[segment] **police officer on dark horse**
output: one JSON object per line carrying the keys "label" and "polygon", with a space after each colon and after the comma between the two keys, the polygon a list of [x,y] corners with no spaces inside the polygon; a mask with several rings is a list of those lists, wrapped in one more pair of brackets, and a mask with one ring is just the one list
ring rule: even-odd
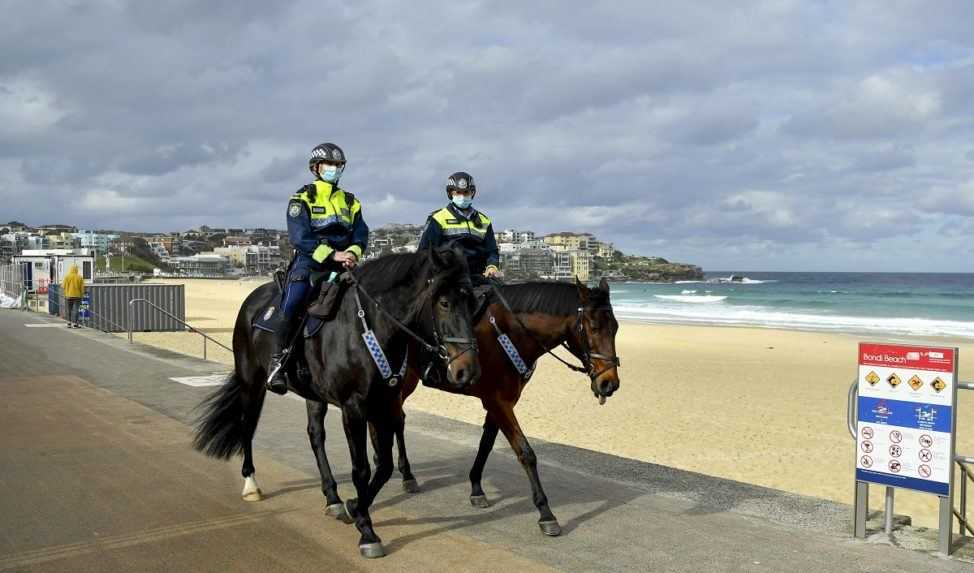
{"label": "police officer on dark horse", "polygon": [[337,186],[347,161],[344,152],[334,143],[323,143],[313,148],[309,161],[309,169],[316,178],[312,183],[304,186],[291,198],[287,210],[287,223],[289,239],[295,249],[280,307],[283,317],[275,331],[275,347],[266,388],[278,394],[286,394],[287,386],[284,364],[285,351],[294,334],[294,330],[311,290],[310,277],[312,271],[326,274],[332,271],[339,273],[356,265],[368,243],[369,229],[363,218],[361,205],[358,198]]}
{"label": "police officer on dark horse", "polygon": [[[236,319],[233,337],[234,369],[225,382],[201,404],[202,414],[196,426],[194,447],[212,457],[227,459],[243,453],[244,500],[257,502],[263,497],[255,478],[252,442],[266,393],[265,383],[274,369],[295,373],[295,366],[280,351],[289,343],[296,324],[288,323],[272,335],[263,324],[278,305],[291,306],[289,321],[298,322],[307,291],[310,270],[348,268],[341,283],[328,292],[342,292],[329,319],[313,332],[305,332],[299,355],[307,371],[289,380],[291,388],[312,404],[341,406],[357,498],[327,509],[333,515],[348,515],[361,534],[359,545],[363,557],[379,557],[385,553],[372,525],[369,507],[393,471],[393,435],[402,419],[399,379],[389,374],[389,364],[406,364],[408,347],[421,350],[415,354],[409,352],[409,363],[422,371],[432,371],[453,386],[473,385],[479,377],[479,363],[471,326],[472,288],[465,258],[459,249],[442,248],[416,253],[386,255],[353,269],[364,244],[357,241],[366,234],[358,201],[335,186],[345,155],[335,145],[317,147],[310,166],[320,179],[293,198],[288,208],[289,230],[297,252],[285,289],[272,282],[259,286],[244,301]],[[371,428],[377,464],[372,476],[366,448]],[[323,454],[324,434],[311,436],[316,455]]]}

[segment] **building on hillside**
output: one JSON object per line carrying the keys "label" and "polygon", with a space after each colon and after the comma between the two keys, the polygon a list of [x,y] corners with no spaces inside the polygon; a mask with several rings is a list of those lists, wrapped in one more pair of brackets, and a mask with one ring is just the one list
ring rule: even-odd
{"label": "building on hillside", "polygon": [[79,231],[73,235],[80,240],[80,247],[94,250],[98,254],[106,254],[112,242],[120,237],[114,234],[109,234],[99,233],[92,231]]}
{"label": "building on hillside", "polygon": [[225,247],[242,246],[244,247],[252,245],[252,241],[251,237],[242,235],[231,235],[223,238],[223,243]]}
{"label": "building on hillside", "polygon": [[251,245],[245,246],[232,246],[215,248],[213,252],[226,258],[232,266],[243,269],[249,274],[264,274],[269,273],[276,269],[282,261],[280,250],[279,246]]}
{"label": "building on hillside", "polygon": [[574,277],[583,282],[589,281],[591,278],[593,265],[592,262],[592,257],[588,252],[580,251],[569,252],[572,258],[572,266]]}
{"label": "building on hillside", "polygon": [[591,243],[595,242],[594,236],[589,233],[582,233],[562,232],[547,235],[543,238],[546,243],[557,250],[572,251],[589,251]]}
{"label": "building on hillside", "polygon": [[221,276],[227,273],[229,262],[226,257],[212,253],[202,253],[184,257],[178,257],[170,259],[170,263],[176,274],[187,276]]}
{"label": "building on hillside", "polygon": [[571,254],[568,251],[552,249],[553,266],[550,278],[557,280],[571,280],[573,277],[573,266]]}
{"label": "building on hillside", "polygon": [[501,269],[513,278],[535,278],[548,277],[553,274],[554,256],[550,249],[522,248],[501,253]]}
{"label": "building on hillside", "polygon": [[591,248],[592,255],[597,258],[607,259],[611,259],[615,251],[614,246],[612,243],[600,241],[595,241],[593,246]]}
{"label": "building on hillside", "polygon": [[58,234],[52,234],[47,236],[48,248],[55,249],[69,249],[82,248],[81,241],[73,233],[67,232],[63,232]]}

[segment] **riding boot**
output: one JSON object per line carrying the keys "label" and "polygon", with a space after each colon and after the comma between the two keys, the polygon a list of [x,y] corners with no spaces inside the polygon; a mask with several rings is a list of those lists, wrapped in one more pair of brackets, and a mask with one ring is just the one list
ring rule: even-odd
{"label": "riding boot", "polygon": [[274,333],[273,340],[274,350],[269,367],[269,375],[265,385],[266,389],[277,394],[282,395],[287,394],[287,379],[285,366],[290,349],[287,345],[290,341],[292,326],[292,318],[286,317],[280,323]]}

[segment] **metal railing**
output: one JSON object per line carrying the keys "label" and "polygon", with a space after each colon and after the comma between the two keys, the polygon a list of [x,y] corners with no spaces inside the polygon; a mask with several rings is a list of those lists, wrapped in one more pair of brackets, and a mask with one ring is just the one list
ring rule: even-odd
{"label": "metal railing", "polygon": [[203,337],[203,359],[207,360],[207,340],[208,340],[232,353],[233,350],[205,333],[197,329],[188,323],[155,304],[143,298],[129,300],[128,325],[127,330],[129,343],[133,343],[133,330],[134,308],[135,303],[143,303],[176,321],[192,332],[199,334]]}
{"label": "metal railing", "polygon": [[[961,475],[961,480],[959,508],[950,508],[953,514],[958,520],[960,527],[960,534],[970,533],[974,537],[974,528],[967,516],[967,499],[968,481],[974,482],[974,470],[969,466],[974,466],[974,456],[967,456],[958,454],[953,457]],[[855,441],[858,437],[857,430],[858,414],[856,407],[859,381],[857,379],[852,382],[848,392],[847,413],[847,426],[850,434]],[[887,534],[892,533],[893,499],[892,487],[886,486],[886,509],[884,529]],[[956,386],[958,390],[974,390],[974,382],[957,382]],[[954,416],[958,415],[955,410]]]}

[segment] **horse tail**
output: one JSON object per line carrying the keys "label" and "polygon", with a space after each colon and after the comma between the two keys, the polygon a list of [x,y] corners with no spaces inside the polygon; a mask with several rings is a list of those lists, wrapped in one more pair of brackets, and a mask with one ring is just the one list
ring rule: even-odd
{"label": "horse tail", "polygon": [[240,376],[235,372],[230,374],[225,382],[202,402],[198,407],[202,412],[196,422],[193,448],[208,456],[221,459],[228,459],[237,454],[242,452],[246,438],[244,426],[244,389]]}

